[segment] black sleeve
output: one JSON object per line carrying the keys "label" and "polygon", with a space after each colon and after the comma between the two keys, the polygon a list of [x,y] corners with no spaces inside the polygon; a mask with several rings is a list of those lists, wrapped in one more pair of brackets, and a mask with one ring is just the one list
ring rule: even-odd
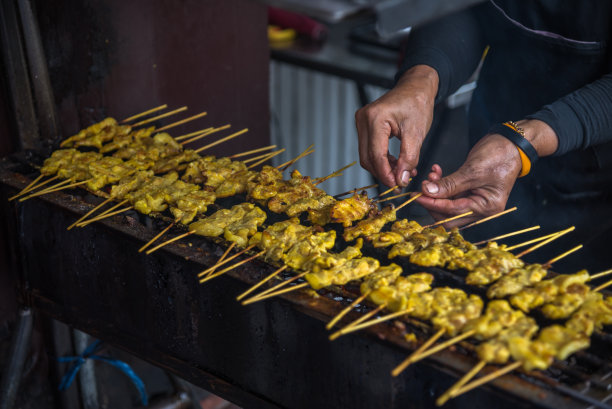
{"label": "black sleeve", "polygon": [[430,66],[437,71],[439,78],[439,89],[436,102],[444,99],[462,86],[474,72],[481,58],[486,45],[478,19],[481,6],[477,6],[442,18],[431,23],[418,28],[411,32],[406,45],[404,60],[396,77],[396,81],[411,67],[422,64]]}
{"label": "black sleeve", "polygon": [[537,119],[547,123],[556,133],[559,140],[559,145],[555,155],[560,155],[578,149],[583,149],[603,143],[612,141],[612,72],[593,82],[544,107],[539,111],[526,118]]}

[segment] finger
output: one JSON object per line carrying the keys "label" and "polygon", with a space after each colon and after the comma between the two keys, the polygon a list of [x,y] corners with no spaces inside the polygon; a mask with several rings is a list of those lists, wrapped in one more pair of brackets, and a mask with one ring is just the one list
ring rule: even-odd
{"label": "finger", "polygon": [[441,178],[441,177],[438,173],[432,172],[428,174],[428,181],[436,182],[440,180]]}
{"label": "finger", "polygon": [[411,137],[414,135],[410,135],[405,131],[401,134],[400,139],[401,143],[397,166],[395,170],[395,176],[398,185],[405,187],[409,182],[411,171],[417,167],[421,145],[416,141],[423,140],[419,137],[417,138]]}
{"label": "finger", "polygon": [[434,164],[432,167],[432,172],[434,172],[442,176],[442,170],[439,164]]}
{"label": "finger", "polygon": [[456,196],[472,188],[472,179],[468,173],[461,168],[458,171],[437,181],[424,181],[422,189],[423,193],[431,197],[440,198],[447,198]]}
{"label": "finger", "polygon": [[374,175],[376,177],[387,186],[395,186],[395,179],[388,157],[388,146],[389,136],[392,130],[388,123],[384,124],[385,125],[375,124],[369,128],[369,133],[373,136],[368,139],[368,148],[369,162],[372,168],[371,171]]}
{"label": "finger", "polygon": [[364,112],[362,108],[357,111],[355,115],[355,120],[358,136],[358,146],[359,152],[360,164],[363,168],[371,173],[373,172],[373,170],[369,160],[368,147],[368,139],[369,139],[367,122],[366,121]]}
{"label": "finger", "polygon": [[415,200],[431,213],[437,213],[443,215],[443,218],[449,217],[467,212],[468,211],[473,210],[473,201],[468,197],[456,199],[442,199],[432,198],[424,195]]}

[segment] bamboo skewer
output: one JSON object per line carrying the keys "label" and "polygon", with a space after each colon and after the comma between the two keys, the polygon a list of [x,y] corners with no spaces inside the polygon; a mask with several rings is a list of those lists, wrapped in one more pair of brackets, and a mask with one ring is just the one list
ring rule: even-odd
{"label": "bamboo skewer", "polygon": [[208,127],[208,128],[185,134],[174,138],[175,141],[181,141],[210,131],[216,128],[212,127]]}
{"label": "bamboo skewer", "polygon": [[207,130],[202,133],[187,140],[181,142],[181,145],[185,146],[186,145],[190,143],[194,142],[202,138],[218,132],[227,129],[231,128],[231,124],[227,124],[220,127]]}
{"label": "bamboo skewer", "polygon": [[258,298],[254,299],[252,298],[244,302],[243,301],[243,305],[246,305],[261,301],[270,298],[275,297],[282,294],[295,291],[302,288],[306,287],[310,284],[306,283],[302,283],[297,285],[282,289],[272,293],[269,293]]}
{"label": "bamboo skewer", "polygon": [[517,206],[511,208],[495,214],[476,221],[467,225],[463,226],[458,229],[460,231],[471,227],[485,222],[496,218],[512,212],[517,210]]}
{"label": "bamboo skewer", "polygon": [[569,228],[560,232],[556,235],[533,246],[516,255],[517,258],[519,258],[534,251],[543,246],[553,241],[574,230],[576,228],[573,226]]}
{"label": "bamboo skewer", "polygon": [[150,254],[163,247],[176,241],[186,237],[195,233],[197,232],[192,230],[180,235],[161,243],[153,248],[149,250],[146,251],[146,254]]}
{"label": "bamboo skewer", "polygon": [[598,292],[612,285],[612,280],[609,281],[600,285],[592,290],[594,292]]}
{"label": "bamboo skewer", "polygon": [[612,269],[610,269],[590,276],[589,281],[594,280],[592,279],[597,279],[610,274],[612,273]]}
{"label": "bamboo skewer", "polygon": [[[24,190],[8,199],[10,201],[11,201],[23,195],[41,187],[59,178],[59,176],[55,176],[42,182],[37,185],[32,185],[32,183],[30,183],[28,190]],[[43,175],[42,175],[35,179],[35,180],[39,180]]]}
{"label": "bamboo skewer", "polygon": [[375,203],[380,203],[392,200],[410,195],[416,192],[406,192],[404,193],[398,194],[384,199],[376,200]]}
{"label": "bamboo skewer", "polygon": [[422,193],[417,193],[417,194],[406,201],[400,205],[395,209],[397,213],[397,211],[411,203],[417,199],[421,196],[422,196]]}
{"label": "bamboo skewer", "polygon": [[248,128],[246,128],[242,130],[209,144],[195,150],[196,153],[199,153],[205,150],[210,148],[227,141],[247,132],[248,132]]}
{"label": "bamboo skewer", "polygon": [[429,348],[436,341],[445,333],[445,329],[440,329],[409,356],[401,363],[397,367],[392,370],[391,374],[393,377],[397,377],[404,370],[409,366],[412,360],[415,357],[421,354]]}
{"label": "bamboo skewer", "polygon": [[189,122],[207,115],[207,112],[202,112],[200,113],[192,116],[164,126],[158,129],[156,129],[156,132],[161,132],[172,128]]}
{"label": "bamboo skewer", "polygon": [[326,329],[330,330],[332,327],[350,311],[357,305],[363,301],[369,295],[371,291],[368,291],[359,297],[355,299],[352,303],[345,308],[339,313],[326,325]]}
{"label": "bamboo skewer", "polygon": [[147,115],[167,108],[167,104],[166,104],[159,106],[140,113],[127,118],[120,121],[122,123],[129,122]]}
{"label": "bamboo skewer", "polygon": [[522,365],[522,362],[514,362],[491,373],[463,387],[456,392],[453,397],[456,397],[482,385],[494,380],[518,368]]}
{"label": "bamboo skewer", "polygon": [[209,275],[199,280],[200,284],[202,284],[205,282],[215,278],[228,272],[239,266],[249,262],[258,257],[262,255],[266,252],[266,250],[262,250],[262,251],[244,260],[242,260],[218,272]]}
{"label": "bamboo skewer", "polygon": [[139,122],[132,125],[132,127],[135,127],[147,124],[155,121],[175,114],[187,110],[187,106],[182,107],[166,113],[162,114],[156,116]]}
{"label": "bamboo skewer", "polygon": [[41,190],[38,191],[27,196],[20,198],[19,201],[23,201],[29,199],[27,198],[33,197],[37,194],[43,194],[51,190],[53,190],[59,187],[69,184],[71,181],[69,178],[58,183]]}
{"label": "bamboo skewer", "polygon": [[366,186],[360,188],[356,188],[339,194],[334,195],[333,197],[337,199],[344,196],[360,191],[378,187],[378,184],[374,184]]}
{"label": "bamboo skewer", "polygon": [[486,365],[486,361],[481,360],[468,372],[457,382],[442,395],[436,400],[436,405],[441,406],[445,403],[450,399],[455,397],[460,389],[468,382],[480,372]]}
{"label": "bamboo skewer", "polygon": [[543,267],[548,268],[550,268],[552,265],[554,263],[582,248],[584,246],[581,244],[555,257],[544,264],[543,263]]}
{"label": "bamboo skewer", "polygon": [[128,201],[127,199],[126,199],[113,206],[105,211],[101,213],[97,216],[91,219],[76,224],[76,227],[83,227],[90,223],[98,220],[98,218],[101,218],[121,206],[129,202]]}
{"label": "bamboo skewer", "polygon": [[390,193],[399,188],[399,186],[398,185],[394,185],[396,186],[392,187],[378,195],[377,199],[379,199]]}
{"label": "bamboo skewer", "polygon": [[277,151],[273,152],[269,154],[264,158],[248,166],[247,169],[251,169],[256,167],[264,163],[269,160],[285,151],[285,149],[284,148]]}
{"label": "bamboo skewer", "polygon": [[535,226],[520,230],[494,237],[490,239],[481,241],[473,244],[475,245],[479,245],[487,243],[493,241],[495,241],[510,237],[521,234],[527,232],[539,229],[541,227],[538,225],[536,226]]}
{"label": "bamboo skewer", "polygon": [[256,153],[264,152],[266,151],[275,149],[278,145],[270,145],[264,147],[243,152],[229,156],[230,159],[234,159],[240,157],[247,156]]}
{"label": "bamboo skewer", "polygon": [[[76,187],[88,183],[91,179],[88,180],[74,183],[68,184],[67,185],[64,183],[64,185],[60,187],[49,188],[42,191],[39,191],[29,195],[18,200],[21,202],[29,199],[35,197],[67,189]],[[70,180],[66,180],[65,182],[70,183]]]}
{"label": "bamboo skewer", "polygon": [[351,167],[357,163],[356,161],[355,161],[351,163],[326,176],[324,177],[315,179],[316,181],[314,184],[315,186],[328,180],[334,177],[342,175],[342,171],[343,171]]}
{"label": "bamboo skewer", "polygon": [[147,248],[166,233],[174,226],[176,222],[173,222],[170,224],[146,243],[138,250],[138,252],[142,252],[143,251]]}
{"label": "bamboo skewer", "polygon": [[264,158],[268,158],[266,160],[270,159],[270,155],[271,155],[276,152],[275,150],[275,152],[271,152],[256,156],[242,161],[242,162],[246,164],[251,162],[260,160]]}
{"label": "bamboo skewer", "polygon": [[40,181],[44,176],[45,175],[41,174],[25,187],[18,193],[7,200],[11,201],[20,196],[32,190],[34,185]]}
{"label": "bamboo skewer", "polygon": [[527,246],[536,243],[538,243],[545,240],[555,236],[559,233],[555,232],[542,236],[511,246],[508,247],[504,250],[509,251],[511,251],[521,247]]}
{"label": "bamboo skewer", "polygon": [[241,304],[246,305],[256,301],[260,298],[274,292],[282,287],[286,286],[302,277],[308,273],[308,271],[299,274],[272,287],[250,298]]}
{"label": "bamboo skewer", "polygon": [[256,246],[256,244],[254,244],[249,246],[237,253],[221,262],[217,262],[216,264],[209,268],[197,274],[199,278],[205,276],[211,271],[233,260]]}
{"label": "bamboo skewer", "polygon": [[205,275],[201,278],[205,278],[213,273],[216,269],[220,262],[221,263],[227,257],[231,250],[235,247],[236,243],[237,242],[232,242],[218,260],[210,271]]}
{"label": "bamboo skewer", "polygon": [[[409,310],[402,311],[396,312],[375,318],[371,320],[367,321],[363,319],[365,316],[360,319],[355,321],[347,326],[337,331],[328,338],[332,341],[343,335],[363,329],[395,318],[406,314],[410,312]],[[386,307],[386,304],[382,304],[376,309],[370,312],[373,315],[381,310]]]}
{"label": "bamboo skewer", "polygon": [[[368,312],[344,327],[341,329],[345,329],[353,327],[369,319],[381,311],[385,308],[386,308],[387,304],[385,303]],[[332,334],[333,339],[335,339],[341,335],[342,334],[335,334],[337,335]]]}
{"label": "bamboo skewer", "polygon": [[93,208],[88,212],[68,227],[67,230],[70,230],[78,224],[85,220],[86,218],[105,205],[110,202],[114,198],[108,198]]}
{"label": "bamboo skewer", "polygon": [[90,224],[119,214],[127,211],[133,209],[133,206],[128,206],[128,207],[112,212],[101,215],[82,223],[76,226],[80,227],[84,227]]}
{"label": "bamboo skewer", "polygon": [[301,153],[295,158],[288,161],[282,164],[277,166],[276,168],[282,171],[286,170],[286,169],[292,165],[300,159],[314,152],[314,144],[312,144],[309,146]]}
{"label": "bamboo skewer", "polygon": [[237,301],[239,301],[269,280],[277,276],[283,271],[288,268],[288,265],[284,265],[270,274],[262,280],[248,289],[237,297],[236,298]]}
{"label": "bamboo skewer", "polygon": [[469,211],[446,219],[440,220],[432,224],[426,226],[422,226],[425,228],[429,228],[443,224],[454,220],[468,216],[473,214],[473,211]]}

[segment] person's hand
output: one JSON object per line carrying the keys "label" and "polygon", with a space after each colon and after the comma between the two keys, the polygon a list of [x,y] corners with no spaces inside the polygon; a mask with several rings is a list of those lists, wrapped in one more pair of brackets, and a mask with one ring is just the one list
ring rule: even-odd
{"label": "person's hand", "polygon": [[[428,210],[434,219],[440,220],[472,210],[473,215],[455,220],[444,225],[448,228],[457,227],[504,210],[510,192],[521,170],[521,160],[516,146],[506,138],[497,134],[489,134],[482,138],[471,150],[464,164],[455,173],[442,178],[442,171],[439,165],[434,165],[422,187],[423,195],[417,201]],[[557,136],[549,126],[541,121],[531,120],[517,123],[525,130],[526,138],[531,142],[540,156],[546,156],[555,152],[558,145]]]}
{"label": "person's hand", "polygon": [[[396,87],[372,103],[358,110],[355,115],[359,141],[359,152],[361,166],[367,170],[387,186],[406,186],[411,176],[416,176],[416,167],[418,163],[421,146],[432,122],[434,102],[438,87],[438,76],[436,71],[428,66],[420,65],[411,68],[401,78]],[[388,151],[389,139],[394,136],[401,140],[400,154],[398,158],[393,157]]]}

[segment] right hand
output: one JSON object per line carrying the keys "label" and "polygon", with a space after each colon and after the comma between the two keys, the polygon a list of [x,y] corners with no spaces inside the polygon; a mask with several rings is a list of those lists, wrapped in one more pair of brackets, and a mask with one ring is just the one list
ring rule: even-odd
{"label": "right hand", "polygon": [[[407,186],[410,177],[416,176],[416,167],[418,163],[421,146],[431,126],[433,115],[434,102],[438,88],[438,74],[433,68],[423,65],[417,65],[406,71],[394,88],[377,100],[358,110],[355,115],[359,141],[359,152],[361,166],[367,170],[387,186]],[[395,158],[388,151],[389,139],[396,136],[401,142],[399,158]]]}

